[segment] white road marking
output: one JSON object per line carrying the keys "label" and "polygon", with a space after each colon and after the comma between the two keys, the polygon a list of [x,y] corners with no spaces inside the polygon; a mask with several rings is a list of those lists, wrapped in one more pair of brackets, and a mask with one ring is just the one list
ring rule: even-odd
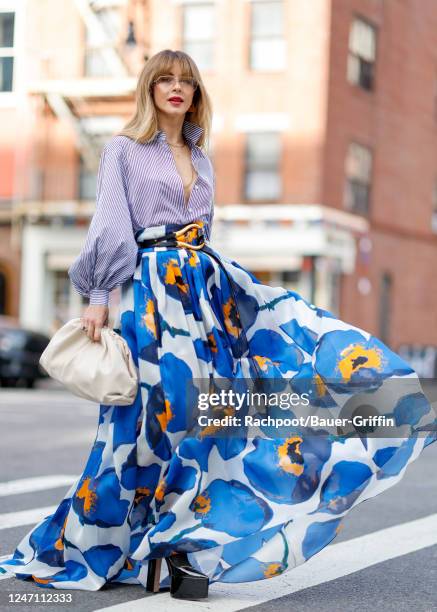
{"label": "white road marking", "polygon": [[0,497],[32,492],[55,488],[62,487],[73,483],[77,478],[77,476],[67,475],[49,475],[45,476],[18,479],[12,481],[0,482]]}
{"label": "white road marking", "polygon": [[0,514],[0,529],[6,529],[28,525],[35,524],[39,522],[48,515],[53,514],[60,504],[52,506],[43,507],[22,511]]}
{"label": "white road marking", "polygon": [[340,543],[329,545],[308,561],[284,574],[273,578],[254,582],[235,584],[215,583],[211,585],[208,599],[203,603],[199,601],[185,601],[171,598],[167,592],[112,606],[98,609],[99,611],[122,612],[141,612],[145,609],[149,612],[169,612],[174,610],[208,612],[217,610],[232,612],[263,603],[314,586],[340,578],[379,563],[417,551],[437,544],[437,513],[429,516],[381,530]]}
{"label": "white road marking", "polygon": [[[39,408],[47,406],[47,402],[54,402],[86,407],[92,409],[99,405],[96,403],[76,396],[70,392],[62,389],[37,389],[29,390],[0,388],[0,409],[8,407],[12,405],[18,405],[20,410],[33,411],[35,404]],[[28,401],[31,397],[31,402]]]}

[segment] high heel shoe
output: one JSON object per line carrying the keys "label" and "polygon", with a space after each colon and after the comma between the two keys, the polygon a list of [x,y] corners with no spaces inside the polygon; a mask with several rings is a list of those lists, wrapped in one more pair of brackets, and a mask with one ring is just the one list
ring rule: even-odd
{"label": "high heel shoe", "polygon": [[[186,552],[177,552],[165,558],[171,580],[170,589],[170,596],[181,599],[199,599],[208,597],[208,590],[209,582],[208,577],[190,565]],[[149,560],[146,590],[150,592],[158,593],[159,589],[162,558]]]}

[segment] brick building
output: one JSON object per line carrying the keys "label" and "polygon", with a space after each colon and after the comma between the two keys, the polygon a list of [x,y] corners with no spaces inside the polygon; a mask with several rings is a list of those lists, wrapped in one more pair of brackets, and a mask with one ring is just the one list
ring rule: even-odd
{"label": "brick building", "polygon": [[[18,312],[24,324],[50,329],[69,316],[77,316],[81,300],[69,285],[66,270],[81,246],[93,207],[96,165],[102,143],[123,124],[133,111],[133,92],[143,59],[166,47],[185,49],[197,62],[214,103],[211,155],[217,175],[216,210],[213,239],[217,248],[248,267],[264,281],[290,287],[344,319],[375,333],[396,350],[406,345],[426,346],[429,364],[437,344],[437,293],[433,289],[434,263],[437,253],[437,85],[437,50],[433,44],[437,17],[437,4],[431,0],[68,0],[61,3],[51,0],[0,0],[2,80],[0,98],[0,119],[4,127],[0,141],[3,203],[0,232],[15,236],[12,249],[6,237],[0,244],[0,271],[9,270],[3,289],[9,313]],[[15,19],[13,45],[8,47],[11,19]]]}

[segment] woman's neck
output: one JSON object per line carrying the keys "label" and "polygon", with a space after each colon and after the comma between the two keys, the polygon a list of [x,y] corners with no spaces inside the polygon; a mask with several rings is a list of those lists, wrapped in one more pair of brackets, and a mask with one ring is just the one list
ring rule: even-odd
{"label": "woman's neck", "polygon": [[184,140],[182,131],[184,120],[170,121],[166,118],[161,118],[159,121],[159,130],[163,130],[165,132],[167,141],[171,143],[182,144]]}

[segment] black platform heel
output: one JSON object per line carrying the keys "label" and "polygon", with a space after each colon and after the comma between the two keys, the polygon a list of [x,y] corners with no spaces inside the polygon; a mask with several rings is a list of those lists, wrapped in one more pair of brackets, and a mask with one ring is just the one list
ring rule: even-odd
{"label": "black platform heel", "polygon": [[[209,581],[208,577],[190,565],[186,552],[179,552],[171,555],[165,558],[171,580],[170,589],[171,596],[180,599],[200,599],[208,597],[208,591]],[[148,572],[146,590],[155,593],[159,591],[160,576],[162,559],[150,559],[148,566]]]}
{"label": "black platform heel", "polygon": [[148,561],[148,570],[146,586],[146,591],[155,593],[159,592],[160,576],[162,560],[161,557],[157,559],[152,559]]}

